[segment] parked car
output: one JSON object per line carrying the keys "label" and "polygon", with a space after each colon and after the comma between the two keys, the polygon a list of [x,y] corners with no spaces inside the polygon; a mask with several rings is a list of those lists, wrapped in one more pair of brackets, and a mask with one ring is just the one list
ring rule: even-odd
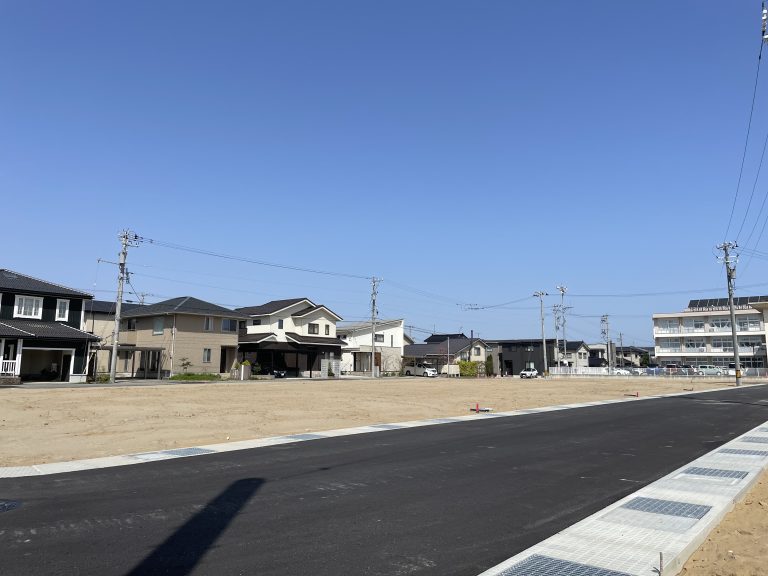
{"label": "parked car", "polygon": [[404,374],[407,376],[415,375],[413,376],[433,377],[437,377],[437,371],[431,364],[425,363],[412,363],[404,367]]}
{"label": "parked car", "polygon": [[649,375],[658,375],[663,373],[663,369],[657,364],[652,363],[647,365],[646,370],[646,374]]}
{"label": "parked car", "polygon": [[723,373],[722,368],[717,367],[712,365],[698,365],[696,373],[699,375],[712,375],[721,376]]}
{"label": "parked car", "polygon": [[694,367],[692,365],[682,364],[679,367],[678,372],[679,374],[688,375],[693,375],[695,371]]}
{"label": "parked car", "polygon": [[520,378],[534,378],[538,377],[539,374],[536,368],[528,368],[523,370],[520,373]]}
{"label": "parked car", "polygon": [[622,368],[614,368],[613,370],[613,374],[616,375],[627,375],[625,376],[631,375],[631,373],[628,369]]}

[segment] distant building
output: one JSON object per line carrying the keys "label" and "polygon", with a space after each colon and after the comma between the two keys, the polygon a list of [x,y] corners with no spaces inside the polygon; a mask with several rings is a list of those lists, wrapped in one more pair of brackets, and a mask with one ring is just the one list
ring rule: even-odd
{"label": "distant building", "polygon": [[[726,367],[733,362],[734,352],[731,323],[727,298],[690,300],[688,306],[683,312],[653,314],[653,329],[656,361],[661,365],[670,364],[710,365]],[[740,361],[743,368],[764,368],[766,364],[766,339],[765,314],[768,309],[768,295],[734,298]]]}
{"label": "distant building", "polygon": [[[515,375],[528,368],[536,368],[541,374],[545,371],[541,339],[514,339],[510,340],[489,340],[488,344],[493,348],[494,372],[503,375]],[[590,349],[583,341],[567,341],[567,350],[561,361],[571,367],[587,367]],[[555,356],[556,344],[556,339],[546,339],[547,359],[549,366],[556,366]],[[559,342],[559,349],[562,353],[562,342]]]}
{"label": "distant building", "polygon": [[[337,338],[346,342],[341,351],[341,370],[343,374],[361,374],[370,373],[372,323],[368,321],[355,323],[349,322],[338,322],[336,328]],[[414,342],[404,332],[404,323],[403,319],[387,320],[377,320],[375,339],[375,364],[384,373],[391,372],[398,373],[401,369],[404,346]]]}

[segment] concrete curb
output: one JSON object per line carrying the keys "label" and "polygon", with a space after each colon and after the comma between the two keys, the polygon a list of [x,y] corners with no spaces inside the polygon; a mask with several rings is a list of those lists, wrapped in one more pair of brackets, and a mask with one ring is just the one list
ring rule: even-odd
{"label": "concrete curb", "polygon": [[[687,560],[738,501],[743,498],[768,466],[768,421],[761,425],[553,536],[484,572],[479,576],[540,576],[560,574],[578,574],[582,576],[646,576],[659,573],[660,567],[664,576],[673,576],[679,573]],[[660,553],[663,553],[663,566],[660,566]]]}

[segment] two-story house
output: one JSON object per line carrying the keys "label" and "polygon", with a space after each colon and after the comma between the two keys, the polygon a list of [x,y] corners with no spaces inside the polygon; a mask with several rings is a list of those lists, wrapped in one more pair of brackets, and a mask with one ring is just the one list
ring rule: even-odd
{"label": "two-story house", "polygon": [[239,322],[245,320],[247,316],[227,308],[189,296],[171,299],[148,305],[134,306],[121,313],[121,328],[118,345],[118,374],[123,376],[164,377],[183,372],[228,374],[237,358],[238,334]]}
{"label": "two-story house", "polygon": [[[545,373],[543,343],[541,339],[510,339],[508,340],[493,340],[488,342],[494,347],[494,372],[507,376],[519,374],[524,369],[536,368],[540,374]],[[552,339],[546,339],[547,370],[557,362],[558,352],[562,362],[571,368],[580,368],[588,366],[590,349],[583,341],[567,341],[566,350],[563,354],[563,343]]]}
{"label": "two-story house", "polygon": [[[328,375],[322,368],[324,360],[335,364],[339,363],[344,342],[337,337],[336,323],[343,319],[327,307],[316,304],[306,297],[272,301],[261,305],[236,309],[240,313],[246,315],[249,319],[240,323],[239,350],[241,360],[247,360],[252,364],[258,364],[262,373],[268,374],[275,370],[285,371],[288,376],[299,377],[318,377]],[[338,376],[339,368],[333,374]]]}
{"label": "two-story house", "polygon": [[84,303],[93,297],[86,293],[5,269],[0,269],[0,350],[2,357],[0,364],[0,376],[19,377],[23,380],[50,380],[76,382],[85,382],[87,364],[91,343],[98,341],[98,337],[80,330],[83,323]]}
{"label": "two-story house", "polygon": [[487,342],[478,338],[467,337],[463,334],[433,334],[420,344],[404,345],[404,361],[406,365],[413,362],[426,362],[432,364],[439,372],[451,375],[458,374],[458,369],[452,367],[460,361],[470,361],[484,364],[492,347]]}
{"label": "two-story house", "polygon": [[[372,338],[372,323],[368,321],[355,323],[338,323],[337,328],[337,336],[346,343],[342,348],[341,373],[354,374],[370,374]],[[377,321],[374,345],[375,349],[375,364],[381,372],[399,373],[402,365],[402,359],[405,345],[413,344],[413,340],[404,333],[404,320],[400,319],[392,320],[382,320]]]}

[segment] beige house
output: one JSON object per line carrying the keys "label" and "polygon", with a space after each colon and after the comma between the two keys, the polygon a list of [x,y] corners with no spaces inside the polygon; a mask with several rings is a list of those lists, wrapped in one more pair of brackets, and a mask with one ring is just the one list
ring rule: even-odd
{"label": "beige house", "polygon": [[[187,296],[172,299],[149,305],[133,305],[123,309],[118,346],[117,374],[121,377],[161,378],[184,372],[228,374],[237,357],[238,335],[238,323],[248,317],[240,313],[199,299]],[[103,344],[92,364],[93,374],[109,372],[112,350],[112,333],[114,326],[114,303],[106,310],[95,304],[93,314],[86,314],[86,330],[104,338]]]}

